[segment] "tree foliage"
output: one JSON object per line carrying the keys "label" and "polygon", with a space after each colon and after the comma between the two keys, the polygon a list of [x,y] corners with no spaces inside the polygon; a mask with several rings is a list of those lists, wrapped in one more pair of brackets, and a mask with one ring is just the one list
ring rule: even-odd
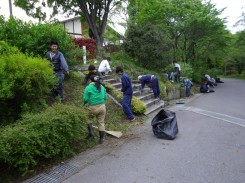
{"label": "tree foliage", "polygon": [[232,41],[230,45],[229,59],[227,65],[232,69],[236,70],[238,74],[241,74],[245,68],[245,31],[241,31],[232,36],[233,37]]}
{"label": "tree foliage", "polygon": [[66,33],[61,24],[56,24],[47,23],[39,24],[34,24],[30,22],[25,22],[16,18],[12,18],[5,20],[1,15],[0,20],[0,40],[6,41],[9,45],[15,46],[19,49],[24,53],[31,53],[35,56],[45,57],[46,53],[49,49],[49,44],[52,39],[56,39],[59,44],[59,49],[64,55],[67,61],[71,64],[77,60],[77,56],[82,55],[82,50],[76,47],[71,36]]}
{"label": "tree foliage", "polygon": [[90,31],[90,38],[96,39],[97,51],[100,55],[100,48],[98,48],[103,46],[104,37],[103,37],[109,13],[112,8],[123,0],[66,0],[43,0],[41,4],[38,0],[14,0],[15,4],[25,10],[27,14],[37,18],[46,19],[46,14],[44,10],[43,11],[44,7],[52,7],[53,10],[52,15],[56,15],[61,11],[70,15],[80,15],[87,23],[89,27]]}
{"label": "tree foliage", "polygon": [[207,67],[214,67],[217,65],[216,60],[221,61],[229,42],[229,33],[225,28],[224,21],[218,17],[223,10],[218,10],[209,2],[205,3],[200,0],[132,0],[129,6],[130,24],[139,25],[150,23],[158,27],[166,37],[165,41],[170,41],[171,47],[169,59],[169,61],[175,60],[191,64],[197,68],[201,66],[204,68]]}
{"label": "tree foliage", "polygon": [[23,112],[35,110],[42,107],[46,104],[44,99],[46,94],[50,93],[51,89],[50,87],[54,86],[58,82],[55,78],[53,73],[53,69],[49,62],[45,59],[38,58],[26,55],[22,53],[16,48],[10,47],[4,42],[0,42],[0,107],[0,117],[1,125],[8,122],[13,121]]}
{"label": "tree foliage", "polygon": [[169,49],[168,51],[169,46],[167,44],[165,40],[166,40],[164,34],[155,26],[151,24],[147,24],[143,25],[131,25],[131,26],[127,34],[127,40],[124,46],[127,52],[132,56],[136,57],[139,63],[143,66],[147,68],[154,68],[156,67],[161,68],[162,66],[166,66],[168,62],[167,58]]}

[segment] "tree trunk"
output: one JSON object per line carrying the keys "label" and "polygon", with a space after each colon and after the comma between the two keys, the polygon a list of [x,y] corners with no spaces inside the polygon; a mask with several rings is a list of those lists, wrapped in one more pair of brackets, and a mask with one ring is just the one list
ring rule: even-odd
{"label": "tree trunk", "polygon": [[90,31],[90,35],[96,40],[96,53],[98,56],[102,56],[103,52],[104,33],[108,17],[109,9],[112,0],[108,0],[103,3],[105,3],[104,12],[102,16],[100,8],[98,5],[95,0],[88,4],[87,5],[86,1],[81,1],[80,0],[79,5],[83,13],[81,16],[84,16],[88,25]]}
{"label": "tree trunk", "polygon": [[102,35],[100,38],[99,36],[96,40],[96,50],[97,56],[101,56],[100,57],[102,56],[104,51],[103,50],[103,45],[104,39]]}

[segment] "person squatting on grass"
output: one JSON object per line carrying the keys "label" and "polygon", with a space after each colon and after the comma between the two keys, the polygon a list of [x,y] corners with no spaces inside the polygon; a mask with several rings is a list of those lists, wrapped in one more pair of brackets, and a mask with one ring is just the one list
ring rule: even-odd
{"label": "person squatting on grass", "polygon": [[215,81],[216,80],[207,74],[203,74],[204,78],[204,80],[208,81],[207,82],[207,86],[208,85],[212,87],[214,87],[216,85]]}
{"label": "person squatting on grass", "polygon": [[64,95],[63,97],[64,92],[64,88],[63,84],[64,78],[64,73],[68,75],[69,75],[68,66],[66,61],[63,55],[59,50],[58,52],[58,43],[56,40],[52,40],[50,43],[50,48],[51,50],[46,53],[46,58],[52,63],[54,68],[55,76],[58,80],[58,84],[56,89],[53,90],[53,93],[54,97],[59,96],[63,102],[64,99]]}
{"label": "person squatting on grass", "polygon": [[201,85],[200,88],[200,93],[211,93],[215,91],[213,90],[208,88],[210,87],[207,82],[207,80],[203,80]]}
{"label": "person squatting on grass", "polygon": [[126,74],[123,72],[123,68],[121,66],[117,66],[119,67],[116,67],[116,73],[119,75],[121,75],[121,80],[122,86],[121,90],[123,93],[123,98],[122,102],[123,110],[124,114],[128,117],[127,118],[130,122],[135,120],[135,118],[132,111],[131,103],[133,94],[133,90],[130,77]]}
{"label": "person squatting on grass", "polygon": [[[90,118],[96,117],[97,123],[98,121],[99,137],[99,144],[103,144],[105,139],[105,127],[104,122],[106,114],[106,109],[105,104],[107,96],[106,95],[106,90],[100,82],[99,77],[100,76],[92,75],[91,75],[89,80],[90,82],[90,84],[86,86],[83,98],[84,104],[89,103],[89,112]],[[88,129],[88,134],[87,138],[94,138],[92,123],[90,122],[87,127]]]}
{"label": "person squatting on grass", "polygon": [[95,75],[99,77],[100,84],[104,83],[103,82],[102,75],[99,71],[98,72],[93,64],[92,63],[90,66],[89,64],[88,70],[89,72],[86,76],[84,82],[85,85],[87,85],[89,80],[90,80],[90,76],[93,75]]}
{"label": "person squatting on grass", "polygon": [[170,79],[173,83],[175,80],[175,76],[180,75],[181,68],[179,64],[174,60],[173,62],[174,68],[174,69],[170,76]]}
{"label": "person squatting on grass", "polygon": [[153,89],[154,97],[156,98],[160,97],[160,91],[159,86],[158,79],[157,77],[153,75],[148,74],[146,75],[142,75],[138,76],[138,80],[141,81],[141,92],[142,94],[145,84],[146,84],[150,85],[148,86]]}
{"label": "person squatting on grass", "polygon": [[109,57],[105,58],[101,61],[101,62],[99,66],[98,71],[103,75],[107,74],[111,72],[112,72],[111,68],[109,64],[109,61],[111,61],[111,58]]}

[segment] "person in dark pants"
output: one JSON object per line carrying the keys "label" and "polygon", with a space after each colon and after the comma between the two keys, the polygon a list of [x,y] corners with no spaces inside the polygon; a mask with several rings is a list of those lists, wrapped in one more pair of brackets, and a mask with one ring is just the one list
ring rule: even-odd
{"label": "person in dark pants", "polygon": [[207,84],[207,80],[204,80],[201,85],[200,88],[200,93],[211,93],[215,91],[210,89],[209,90],[209,85]]}
{"label": "person in dark pants", "polygon": [[54,68],[55,75],[58,80],[58,84],[56,89],[55,89],[53,93],[55,97],[58,96],[62,99],[60,100],[64,100],[64,86],[63,88],[64,73],[68,75],[69,73],[68,66],[66,61],[63,55],[59,50],[58,52],[58,44],[56,40],[52,40],[50,43],[50,51],[46,53],[46,58],[53,64]]}
{"label": "person in dark pants", "polygon": [[100,84],[104,83],[103,82],[102,78],[102,74],[98,71],[96,69],[94,65],[92,63],[90,66],[89,64],[88,71],[89,71],[88,75],[86,75],[84,82],[85,85],[87,85],[91,75],[95,75],[99,77]]}
{"label": "person in dark pants", "polygon": [[214,87],[215,83],[213,80],[212,82],[212,78],[207,74],[203,74],[204,78],[203,79],[207,81],[207,85],[210,85],[208,86]]}
{"label": "person in dark pants", "polygon": [[183,81],[184,83],[185,88],[186,86],[186,97],[190,97],[190,92],[193,85],[193,84],[189,79],[185,77]]}
{"label": "person in dark pants", "polygon": [[119,65],[116,69],[116,73],[120,75],[121,75],[122,88],[121,90],[123,93],[123,99],[122,103],[123,109],[124,114],[128,117],[127,118],[130,122],[135,120],[135,118],[132,111],[131,103],[133,94],[133,90],[131,82],[131,80],[128,75],[123,72],[123,68],[120,66]]}
{"label": "person in dark pants", "polygon": [[143,75],[138,76],[138,80],[142,81],[141,82],[141,91],[143,91],[145,84],[151,85],[151,86],[153,90],[154,96],[156,98],[160,97],[160,91],[159,86],[158,79],[157,77],[153,75],[148,74],[146,75],[145,75],[141,76]]}

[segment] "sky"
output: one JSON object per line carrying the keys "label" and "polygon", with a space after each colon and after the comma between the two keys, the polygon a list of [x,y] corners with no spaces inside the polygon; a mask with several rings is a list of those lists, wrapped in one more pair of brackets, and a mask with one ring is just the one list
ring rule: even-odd
{"label": "sky", "polygon": [[[243,6],[243,11],[245,11],[245,0],[211,0],[212,3],[215,4],[217,9],[221,9],[226,7],[226,8],[223,13],[220,17],[221,18],[227,17],[227,23],[226,25],[229,30],[233,33],[238,32],[236,31],[242,30],[242,27],[234,27],[233,25],[239,20],[239,16],[241,16],[242,12],[242,8]],[[32,21],[37,22],[37,20],[35,20],[27,16],[25,12],[19,8],[13,6],[13,15],[18,18],[27,21]],[[1,0],[0,7],[0,15],[4,15],[6,19],[7,18],[9,17],[9,0]],[[60,15],[59,15],[58,19],[63,20],[65,19],[64,16]],[[122,30],[119,30],[119,32],[122,32]],[[13,1],[15,0],[11,0]]]}

